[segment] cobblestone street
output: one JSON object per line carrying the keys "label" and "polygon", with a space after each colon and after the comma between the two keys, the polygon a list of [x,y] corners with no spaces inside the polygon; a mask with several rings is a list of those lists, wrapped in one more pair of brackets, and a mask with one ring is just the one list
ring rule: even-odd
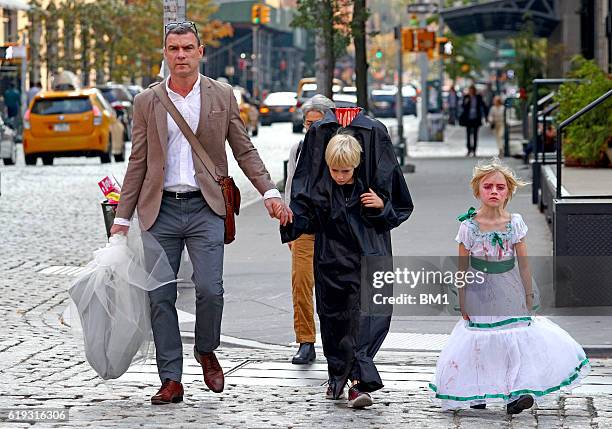
{"label": "cobblestone street", "polygon": [[120,176],[124,164],[113,164],[111,169],[86,160],[53,167],[19,168],[2,171],[2,193],[0,209],[2,248],[0,263],[0,284],[4,298],[0,308],[3,326],[0,342],[0,371],[3,381],[0,391],[1,427],[31,427],[29,422],[16,423],[8,421],[8,411],[41,408],[69,408],[69,422],[36,423],[56,427],[209,427],[352,427],[356,426],[434,428],[557,428],[606,428],[612,426],[612,362],[607,359],[592,359],[593,372],[574,394],[550,399],[543,405],[513,417],[507,416],[503,407],[446,414],[431,403],[427,388],[437,357],[435,353],[412,353],[382,352],[377,359],[387,387],[374,395],[375,405],[368,411],[347,409],[345,401],[333,402],[324,399],[325,364],[321,351],[314,366],[296,368],[288,362],[294,349],[287,347],[262,349],[222,346],[218,354],[228,378],[224,394],[216,395],[205,389],[200,370],[191,355],[191,345],[185,344],[185,401],[181,404],[152,408],[148,399],[159,387],[154,362],[134,366],[119,380],[103,382],[86,362],[81,341],[60,320],[67,305],[70,276],[45,274],[44,269],[54,265],[82,266],[90,260],[91,252],[105,243],[96,181],[102,176],[112,172]]}

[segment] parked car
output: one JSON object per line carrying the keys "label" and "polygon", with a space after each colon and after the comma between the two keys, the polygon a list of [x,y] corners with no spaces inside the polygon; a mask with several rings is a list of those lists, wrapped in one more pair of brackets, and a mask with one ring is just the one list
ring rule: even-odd
{"label": "parked car", "polygon": [[292,113],[294,112],[297,101],[296,94],[295,92],[273,92],[266,97],[259,109],[259,117],[261,125],[266,126],[270,125],[275,122],[290,122],[292,119]]}
{"label": "parked car", "polygon": [[235,97],[237,101],[240,112],[240,116],[246,128],[247,132],[256,137],[258,134],[259,113],[257,107],[250,99],[243,88],[235,87],[233,91]]}
{"label": "parked car", "polygon": [[371,91],[371,110],[372,114],[376,117],[394,117],[396,114],[395,110],[396,102],[396,89],[376,89]]}
{"label": "parked car", "polygon": [[102,163],[110,163],[112,155],[117,162],[125,161],[125,149],[124,128],[115,111],[98,90],[94,88],[69,91],[44,91],[34,96],[24,117],[23,147],[26,165],[36,165],[37,159],[42,158],[44,165],[52,165],[55,157],[86,156],[99,156]]}
{"label": "parked car", "polygon": [[132,96],[133,97],[134,97],[138,94],[144,90],[141,85],[127,85],[126,87]]}
{"label": "parked car", "polygon": [[124,126],[125,140],[131,140],[131,135],[133,112],[133,97],[126,87],[120,84],[108,83],[109,84],[97,86],[97,87],[102,93],[102,94],[116,112],[118,117]]}
{"label": "parked car", "polygon": [[403,114],[404,115],[412,115],[417,116],[417,104],[418,90],[414,85],[410,84],[402,87]]}
{"label": "parked car", "polygon": [[15,142],[16,134],[14,130],[2,121],[0,117],[0,157],[3,161],[4,165],[8,166],[16,164],[17,153],[16,144]]}
{"label": "parked car", "polygon": [[[307,100],[318,93],[316,81],[316,78],[304,78],[299,81],[296,93],[297,97],[296,107],[292,115],[292,129],[294,133],[301,133],[303,130],[303,113],[301,109],[302,104]],[[337,93],[341,92],[343,85],[339,79],[333,79],[332,93]]]}

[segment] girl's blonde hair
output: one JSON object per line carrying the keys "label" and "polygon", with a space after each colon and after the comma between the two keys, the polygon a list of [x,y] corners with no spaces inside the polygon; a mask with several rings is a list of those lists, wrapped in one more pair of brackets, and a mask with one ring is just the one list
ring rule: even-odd
{"label": "girl's blonde hair", "polygon": [[329,167],[350,167],[355,168],[359,165],[361,156],[362,149],[360,144],[353,136],[346,134],[338,134],[330,139],[325,152],[325,160]]}
{"label": "girl's blonde hair", "polygon": [[490,160],[485,162],[481,162],[476,166],[474,167],[473,176],[470,183],[471,185],[474,197],[479,198],[479,186],[483,178],[491,174],[498,172],[502,174],[506,181],[508,189],[508,197],[504,203],[504,208],[518,188],[530,184],[517,176],[512,169],[511,169],[497,157],[494,157]]}

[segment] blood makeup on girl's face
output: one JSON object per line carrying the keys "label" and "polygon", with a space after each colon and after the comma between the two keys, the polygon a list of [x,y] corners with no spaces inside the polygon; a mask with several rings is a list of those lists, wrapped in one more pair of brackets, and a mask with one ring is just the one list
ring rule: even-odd
{"label": "blood makeup on girl's face", "polygon": [[495,207],[503,207],[508,197],[508,187],[507,182],[503,174],[499,172],[494,172],[481,179],[479,186],[479,196],[483,204]]}

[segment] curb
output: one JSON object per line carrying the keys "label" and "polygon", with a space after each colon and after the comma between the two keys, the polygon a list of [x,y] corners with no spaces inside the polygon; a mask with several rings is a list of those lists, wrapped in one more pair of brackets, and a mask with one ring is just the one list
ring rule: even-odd
{"label": "curb", "polygon": [[[285,345],[265,343],[254,340],[244,339],[226,335],[221,335],[221,345],[226,347],[245,348],[257,350],[278,351],[285,351],[289,352],[297,348],[290,345]],[[612,346],[606,345],[585,345],[583,348],[588,358],[593,359],[605,359],[612,358]],[[409,349],[392,348],[379,351],[383,353],[389,352],[392,353],[406,353],[433,354],[438,355],[440,351],[417,349]],[[186,331],[181,331],[181,338],[186,343],[192,344],[194,341],[194,333]],[[317,348],[321,347],[319,344]]]}

